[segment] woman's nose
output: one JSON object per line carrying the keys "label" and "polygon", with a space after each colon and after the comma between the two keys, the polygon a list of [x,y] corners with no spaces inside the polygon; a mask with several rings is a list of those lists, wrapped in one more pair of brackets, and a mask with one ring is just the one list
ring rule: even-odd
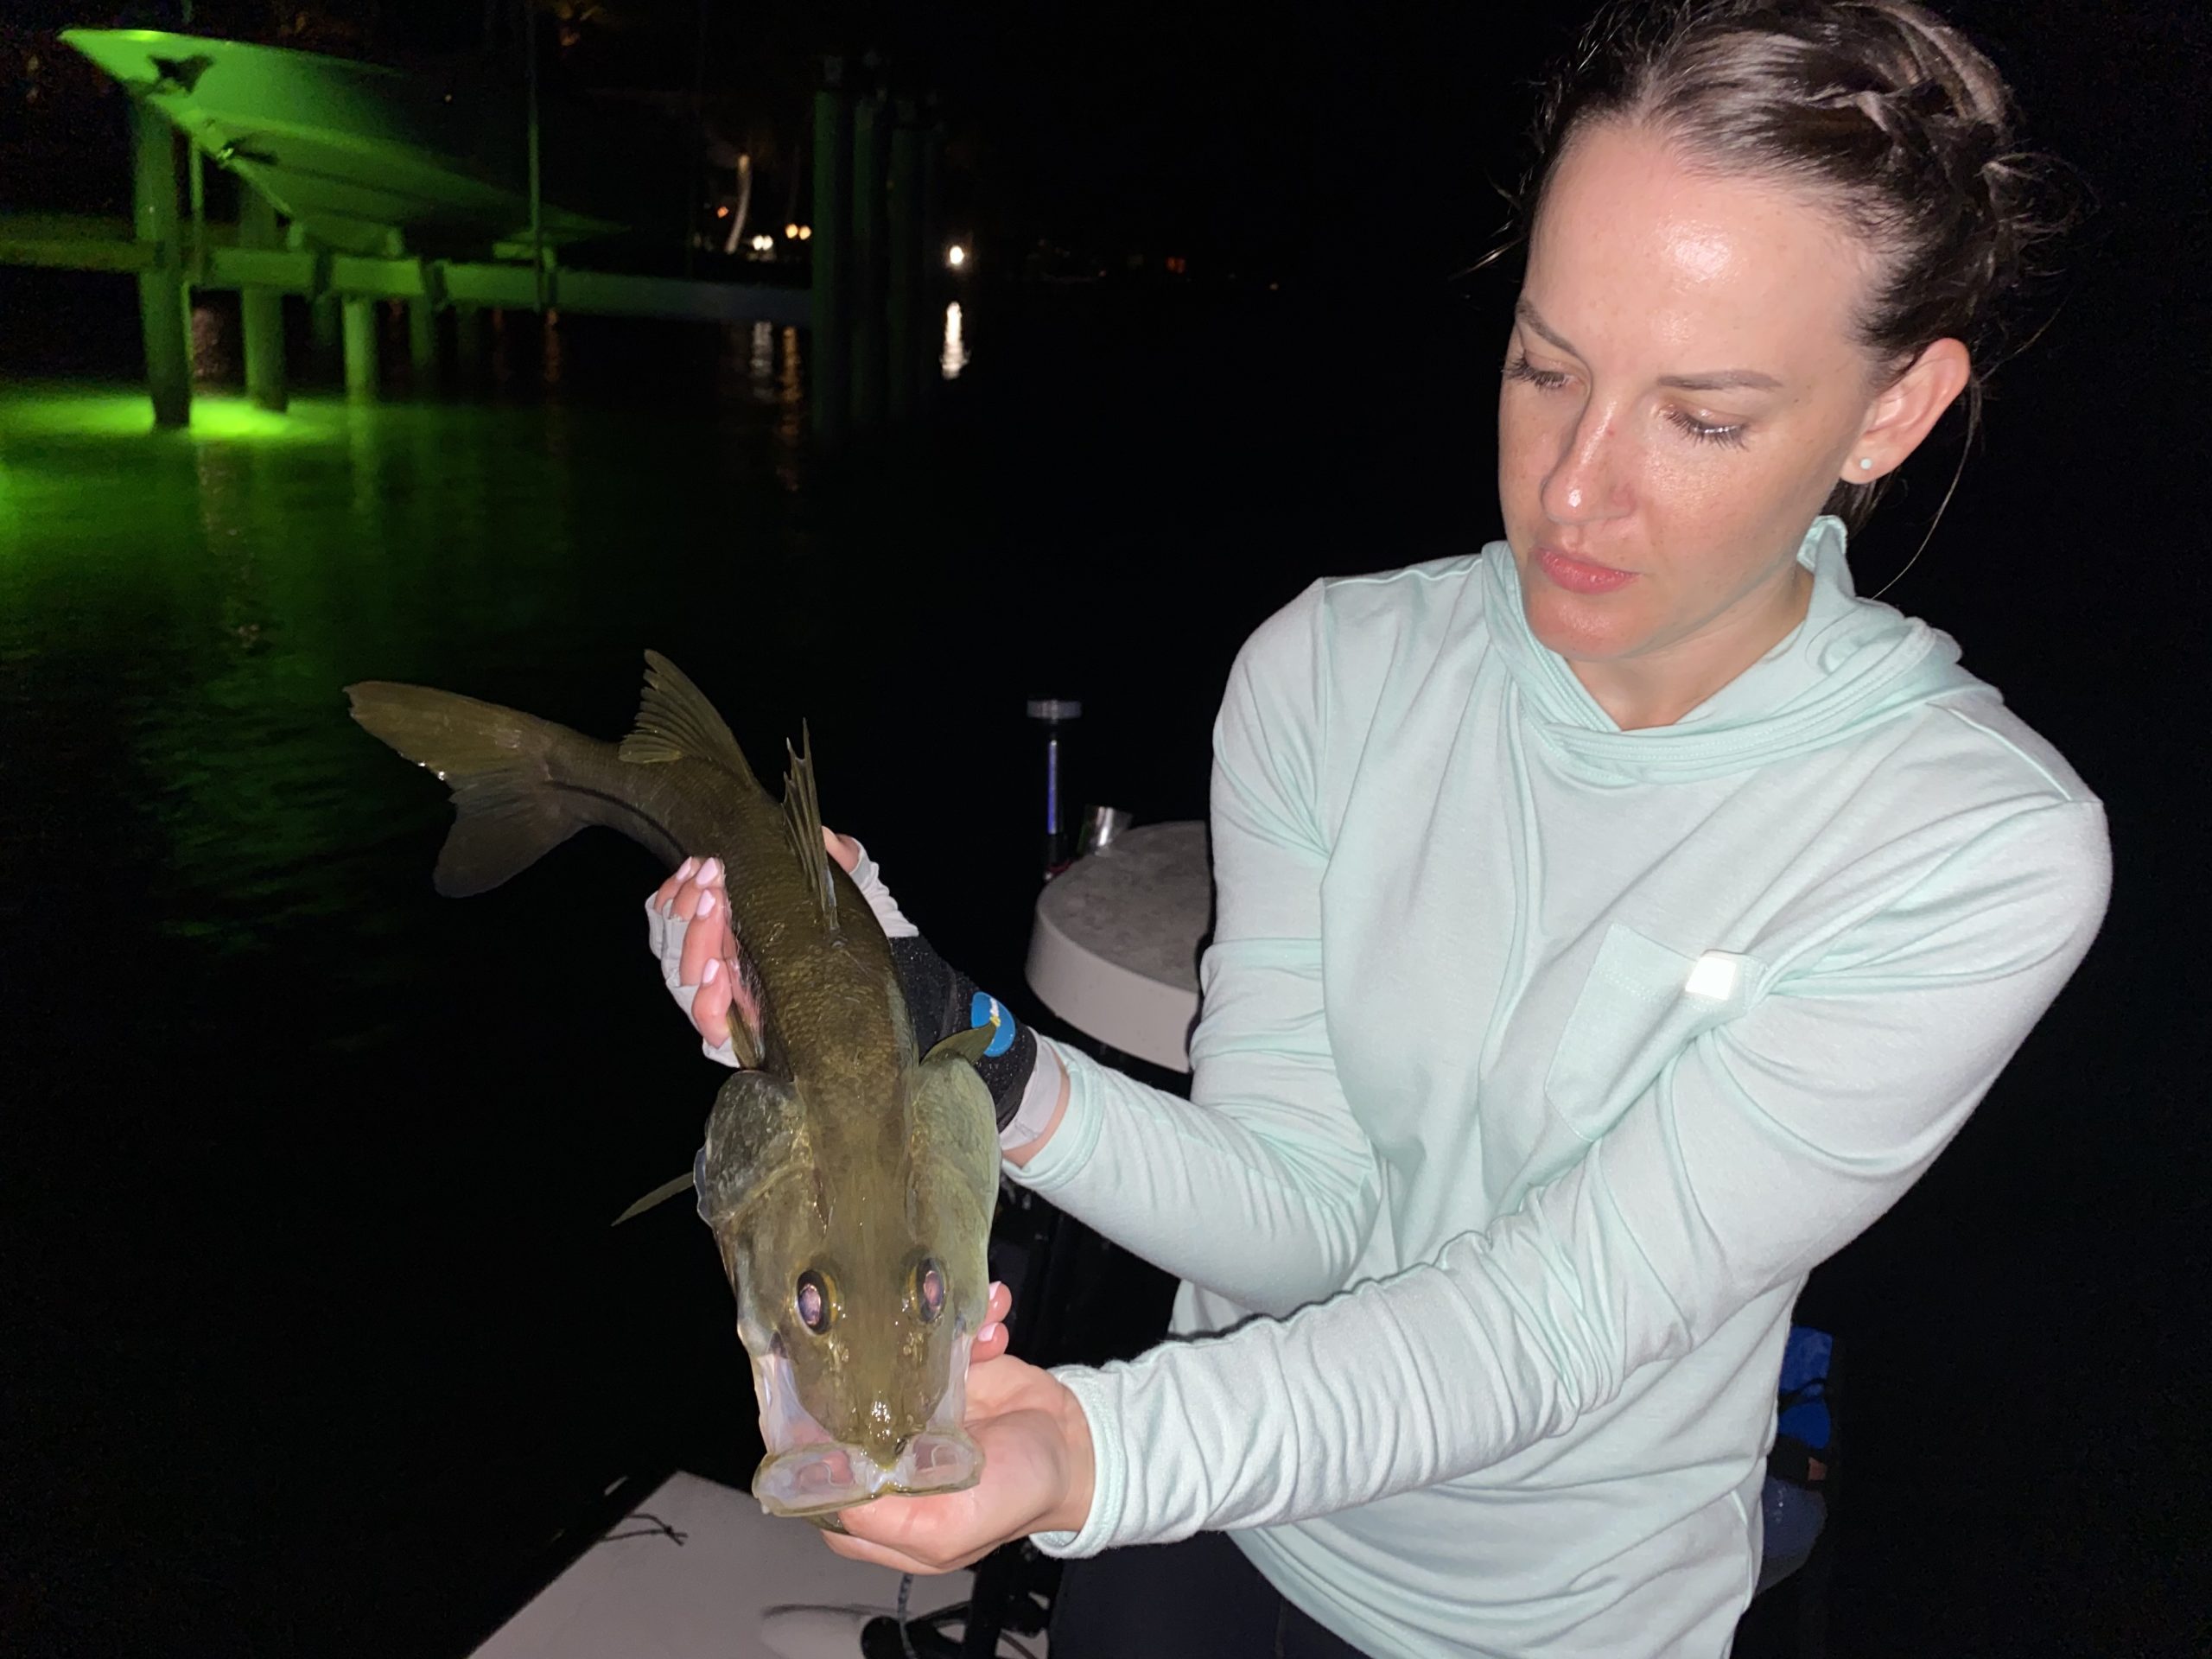
{"label": "woman's nose", "polygon": [[1630,494],[1626,473],[1625,445],[1609,411],[1590,409],[1566,436],[1556,462],[1543,482],[1541,502],[1548,517],[1560,523],[1591,523],[1624,516],[1629,510]]}

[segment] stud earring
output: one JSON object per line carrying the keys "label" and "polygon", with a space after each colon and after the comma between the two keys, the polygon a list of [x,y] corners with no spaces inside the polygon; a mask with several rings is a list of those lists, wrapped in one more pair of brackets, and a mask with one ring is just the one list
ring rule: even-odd
{"label": "stud earring", "polygon": [[1861,457],[1859,465],[1863,471],[1871,471],[1875,464],[1872,457]]}

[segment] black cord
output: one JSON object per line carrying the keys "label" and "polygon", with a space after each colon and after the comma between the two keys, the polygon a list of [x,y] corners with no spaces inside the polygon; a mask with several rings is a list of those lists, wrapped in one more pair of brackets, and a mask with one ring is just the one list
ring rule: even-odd
{"label": "black cord", "polygon": [[896,1620],[902,1650],[907,1659],[919,1659],[912,1643],[908,1626],[908,1603],[914,1576],[911,1572],[902,1574],[897,1602]]}
{"label": "black cord", "polygon": [[688,1535],[652,1513],[639,1510],[625,1518],[652,1523],[632,1531],[605,1534],[601,1541],[617,1541],[646,1536],[665,1536],[680,1547],[687,1542]]}

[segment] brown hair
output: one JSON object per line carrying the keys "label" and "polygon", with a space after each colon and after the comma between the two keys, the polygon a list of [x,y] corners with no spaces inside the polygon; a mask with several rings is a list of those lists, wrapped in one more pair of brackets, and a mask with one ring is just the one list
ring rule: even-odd
{"label": "brown hair", "polygon": [[[1985,377],[2018,346],[2019,301],[2044,270],[2038,254],[2072,219],[2073,195],[2055,162],[2018,149],[2014,99],[1999,71],[1965,36],[1912,0],[1617,0],[1600,11],[1542,90],[1534,128],[1535,156],[1516,197],[1516,242],[1524,239],[1549,177],[1578,131],[1594,122],[1647,127],[1678,143],[1694,164],[1801,184],[1875,250],[1879,276],[1859,317],[1859,340],[1873,359],[1901,374],[1929,343],[1954,336],[1967,346],[1973,365],[1965,398],[1969,443],[1979,428]],[[1866,485],[1839,482],[1825,507],[1857,531],[1886,490],[1887,477]]]}

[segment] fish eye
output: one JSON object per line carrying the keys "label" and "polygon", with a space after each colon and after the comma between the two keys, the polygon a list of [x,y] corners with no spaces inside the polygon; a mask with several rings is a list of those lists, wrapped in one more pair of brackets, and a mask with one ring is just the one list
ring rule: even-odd
{"label": "fish eye", "polygon": [[941,1270],[933,1259],[925,1259],[917,1268],[915,1285],[915,1301],[924,1322],[933,1322],[942,1314],[945,1301],[945,1286]]}
{"label": "fish eye", "polygon": [[833,1308],[828,1288],[818,1273],[808,1269],[798,1280],[793,1305],[800,1320],[810,1331],[818,1334],[825,1332],[831,1321]]}

